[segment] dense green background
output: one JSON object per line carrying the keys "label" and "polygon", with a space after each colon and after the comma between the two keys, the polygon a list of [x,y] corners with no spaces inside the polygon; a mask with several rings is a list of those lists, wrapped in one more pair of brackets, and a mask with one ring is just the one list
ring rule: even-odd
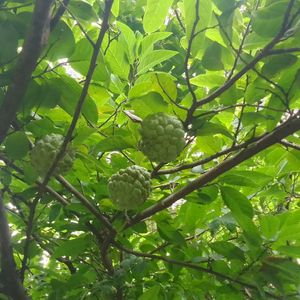
{"label": "dense green background", "polygon": [[[110,13],[108,30],[105,34],[90,83],[85,80],[93,53],[97,52],[97,40],[107,0],[72,0],[63,2],[56,0],[52,6],[52,17],[63,7],[64,14],[51,30],[48,42],[43,48],[12,126],[0,148],[0,182],[11,232],[14,258],[28,295],[34,299],[137,299],[141,300],[154,299],[232,299],[300,299],[300,172],[300,137],[296,133],[258,153],[235,164],[233,169],[227,168],[203,185],[187,190],[183,197],[177,197],[176,191],[188,186],[192,180],[215,170],[220,163],[230,159],[246,146],[256,147],[256,141],[296,114],[300,106],[300,0],[115,0]],[[138,149],[140,120],[155,112],[164,112],[181,118],[186,128],[188,145],[177,159],[167,164],[153,165]],[[35,1],[0,1],[0,106],[14,75],[14,69],[32,18]],[[76,150],[74,166],[64,177],[52,176],[45,188],[30,164],[29,152],[34,142],[49,133],[67,134],[72,120],[76,126],[71,135],[72,143]],[[153,172],[151,196],[138,211],[117,211],[108,197],[107,180],[112,174],[133,164],[140,165]],[[165,209],[160,209],[132,225],[131,218],[175,193],[175,197]],[[79,119],[74,120],[74,113],[84,85],[88,90]],[[0,299],[7,299],[3,292]]]}

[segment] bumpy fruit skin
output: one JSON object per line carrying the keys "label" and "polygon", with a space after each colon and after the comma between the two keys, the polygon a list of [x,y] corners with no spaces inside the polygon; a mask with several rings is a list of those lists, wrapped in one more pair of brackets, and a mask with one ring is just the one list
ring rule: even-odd
{"label": "bumpy fruit skin", "polygon": [[150,173],[146,169],[139,166],[134,165],[129,167],[125,169],[122,169],[111,177],[108,182],[108,190],[110,197],[113,202],[119,209],[123,210],[127,210],[136,209],[147,199],[150,194],[151,188],[151,184]]}
{"label": "bumpy fruit skin", "polygon": [[[49,134],[42,139],[38,141],[34,147],[31,152],[31,163],[38,173],[42,176],[46,175],[52,164],[64,140],[64,136],[57,134]],[[62,174],[66,172],[72,168],[73,162],[75,158],[75,151],[70,147],[68,147],[62,159],[58,163],[56,168],[54,172],[56,174]]]}
{"label": "bumpy fruit skin", "polygon": [[162,113],[157,113],[147,116],[142,122],[140,131],[142,138],[140,142],[140,146],[142,151],[151,161],[156,162],[169,162],[175,160],[180,153],[183,149],[186,143],[184,137],[185,133],[182,124],[176,117],[172,116]]}

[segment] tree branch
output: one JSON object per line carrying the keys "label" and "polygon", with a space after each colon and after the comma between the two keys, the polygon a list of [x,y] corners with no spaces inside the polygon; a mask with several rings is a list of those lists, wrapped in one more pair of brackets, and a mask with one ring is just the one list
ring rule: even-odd
{"label": "tree branch", "polygon": [[279,42],[281,38],[284,34],[287,28],[285,27],[287,26],[291,11],[296,0],[290,0],[286,11],[284,17],[281,28],[274,38],[266,45],[256,57],[239,72],[235,75],[229,80],[225,82],[222,86],[217,89],[211,94],[193,104],[189,110],[184,124],[186,128],[189,125],[193,117],[194,111],[199,107],[212,101],[218,97],[226,91],[238,80],[245,74],[250,70],[263,58],[268,55],[270,50]]}
{"label": "tree branch", "polygon": [[235,156],[224,161],[220,164],[213,168],[203,175],[199,177],[178,191],[152,206],[143,211],[125,224],[124,228],[127,228],[155,214],[160,211],[169,207],[178,200],[184,197],[215,179],[219,176],[245,161],[265,149],[271,146],[299,130],[300,130],[300,111],[294,116],[256,142],[252,144],[247,148],[243,150]]}
{"label": "tree branch", "polygon": [[96,207],[87,199],[63,177],[61,176],[56,176],[56,179],[68,190],[79,199],[82,204],[98,219],[101,223],[105,225],[105,226],[111,233],[115,233],[116,231],[113,227],[112,225],[106,217],[99,211],[97,207]]}
{"label": "tree branch", "polygon": [[282,140],[281,142],[280,140],[280,145],[281,143],[284,147],[285,146],[289,148],[292,148],[296,150],[300,151],[300,145],[295,144],[290,142],[286,140]]}
{"label": "tree branch", "polygon": [[[170,258],[154,254],[148,254],[140,252],[139,252],[126,248],[118,243],[113,244],[118,248],[127,253],[140,257],[151,259],[161,260],[167,263],[184,267],[196,270],[215,276],[220,279],[227,280],[230,282],[238,284],[246,288],[250,288],[255,290],[260,291],[258,287],[255,285],[250,284],[237,278],[233,278],[225,274],[215,271],[210,268],[209,269],[198,265],[193,263],[175,260]],[[272,298],[277,299],[281,299],[281,297],[265,291],[266,294]]]}
{"label": "tree branch", "polygon": [[92,56],[84,85],[80,96],[69,128],[63,143],[58,153],[57,154],[55,159],[47,173],[43,181],[43,185],[46,185],[53,173],[59,161],[63,156],[71,139],[77,123],[81,113],[81,110],[85,101],[95,68],[96,68],[98,55],[106,32],[109,26],[108,21],[109,23],[109,17],[113,1],[114,0],[105,0],[105,7],[104,12],[101,29],[96,43],[94,49]]}
{"label": "tree branch", "polygon": [[51,18],[50,27],[51,32],[57,24],[58,23],[65,12],[66,9],[70,1],[71,0],[63,0],[56,13],[52,19]]}
{"label": "tree branch", "polygon": [[3,278],[4,286],[4,292],[14,300],[30,300],[27,296],[24,288],[21,283],[16,271],[16,267],[13,255],[13,251],[12,249],[8,223],[6,216],[3,199],[2,193],[0,190],[0,240],[1,268],[1,277]]}
{"label": "tree branch", "polygon": [[21,53],[15,69],[11,84],[8,89],[0,110],[0,145],[5,138],[11,124],[14,119],[18,109],[25,94],[33,71],[35,68],[38,58],[43,47],[46,43],[49,35],[50,19],[50,11],[53,0],[38,0],[35,6],[32,20],[29,31],[24,43],[22,52]]}

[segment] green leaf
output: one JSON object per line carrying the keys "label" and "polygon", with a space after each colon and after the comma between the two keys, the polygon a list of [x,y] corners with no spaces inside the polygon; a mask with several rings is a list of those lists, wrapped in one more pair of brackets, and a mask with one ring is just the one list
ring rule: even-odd
{"label": "green leaf", "polygon": [[252,221],[253,215],[253,209],[248,199],[241,193],[234,189],[230,187],[222,187],[221,190],[222,199],[231,211],[234,217],[238,223],[244,231],[247,239],[252,245],[257,246],[260,244],[260,236],[258,231],[256,227]]}
{"label": "green leaf", "polygon": [[60,21],[56,26],[54,30],[51,32],[48,43],[49,46],[45,50],[43,55],[47,54],[47,59],[53,61],[64,58],[68,58],[73,52],[75,48],[75,41],[73,33],[69,26],[64,22]]}
{"label": "green leaf", "polygon": [[224,77],[218,73],[213,72],[215,73],[211,73],[203,74],[199,75],[191,79],[191,83],[197,86],[202,87],[209,88],[218,87],[224,84]]}
{"label": "green leaf", "polygon": [[223,241],[219,241],[221,242],[215,242],[211,244],[210,245],[211,248],[218,253],[229,259],[234,259],[243,260],[245,259],[244,252],[239,248],[233,244],[234,243]]}
{"label": "green leaf", "polygon": [[5,149],[7,156],[11,158],[12,159],[20,159],[24,157],[27,153],[29,150],[29,142],[27,137],[25,133],[23,132],[16,132],[8,136],[5,142]]}
{"label": "green leaf", "polygon": [[257,183],[249,178],[235,174],[229,174],[227,175],[221,176],[219,180],[221,183],[225,183],[230,185],[245,186],[256,187],[257,185]]}
{"label": "green leaf", "polygon": [[151,92],[146,95],[130,100],[130,105],[133,110],[134,110],[135,114],[143,118],[150,114],[158,112],[164,112],[168,111],[168,105],[158,93]]}
{"label": "green leaf", "polygon": [[162,238],[172,243],[174,243],[182,246],[186,243],[183,237],[179,231],[172,226],[166,221],[158,221],[157,224],[158,232]]}
{"label": "green leaf", "polygon": [[119,13],[119,4],[120,6],[119,0],[114,0],[111,11],[112,11],[113,15],[116,17],[118,17]]}
{"label": "green leaf", "polygon": [[134,53],[136,41],[135,35],[133,31],[127,25],[120,22],[118,22],[117,25],[120,30],[121,30],[121,34],[119,40],[125,50],[126,55],[128,60],[130,64],[133,64],[135,58]]}
{"label": "green leaf", "polygon": [[92,9],[94,8],[86,2],[78,0],[72,0],[69,4],[68,6],[72,13],[79,19],[81,19],[85,21],[97,21],[98,19],[96,12]]}
{"label": "green leaf", "polygon": [[276,216],[269,215],[265,215],[260,217],[260,229],[263,237],[268,240],[273,241],[277,239],[281,228],[280,221]]}
{"label": "green leaf", "polygon": [[[254,17],[252,21],[252,25],[254,32],[264,37],[270,37],[275,35],[279,30],[281,28],[284,15],[287,8],[287,1],[275,1],[268,5],[260,9],[254,13]],[[266,23],[265,20],[270,20]]]}
{"label": "green leaf", "polygon": [[147,0],[147,5],[145,13],[143,20],[143,25],[145,32],[150,33],[155,31],[159,29],[162,25],[168,13],[168,11],[173,1],[174,0],[166,0],[158,2],[159,1],[153,0]]}
{"label": "green leaf", "polygon": [[[51,81],[55,86],[60,95],[60,98],[58,102],[59,106],[65,110],[69,115],[73,116],[76,106],[82,90],[82,87],[73,79],[62,75],[60,79],[54,77]],[[97,107],[95,103],[88,94],[83,105],[82,112],[85,118],[87,118],[91,123],[96,123],[98,119],[98,112]]]}
{"label": "green leaf", "polygon": [[224,68],[222,61],[222,46],[219,44],[215,42],[208,46],[207,48],[202,59],[202,65],[203,65],[205,69],[214,71],[216,70],[220,70]]}
{"label": "green leaf", "polygon": [[56,257],[66,256],[70,256],[74,258],[83,253],[89,246],[91,239],[87,236],[82,236],[80,237],[74,238],[61,243],[55,250],[53,254],[53,257],[58,258]]}
{"label": "green leaf", "polygon": [[126,59],[126,51],[123,44],[114,40],[110,44],[105,57],[111,68],[114,74],[118,75],[121,78],[127,80],[129,74],[130,68],[129,62]]}
{"label": "green leaf", "polygon": [[267,60],[264,65],[262,69],[262,71],[265,75],[269,77],[273,76],[277,73],[284,69],[288,68],[297,62],[298,60],[297,56],[290,54],[283,54],[281,55],[275,56],[268,59]]}
{"label": "green leaf", "polygon": [[191,194],[188,198],[188,201],[191,201],[200,204],[208,204],[216,200],[218,195],[219,190],[218,189],[216,186],[209,186],[202,188],[196,193]]}
{"label": "green leaf", "polygon": [[282,254],[287,255],[287,256],[299,259],[300,257],[300,246],[282,246],[275,250],[279,251]]}
{"label": "green leaf", "polygon": [[18,34],[15,29],[10,22],[6,21],[2,21],[0,18],[0,45],[2,45],[0,48],[0,65],[6,64],[10,62],[14,57],[15,59],[17,55],[18,39]]}
{"label": "green leaf", "polygon": [[153,47],[155,43],[161,40],[163,40],[170,36],[173,33],[169,32],[155,32],[153,33],[152,33],[143,38],[141,45],[142,50],[141,51],[141,56],[145,56],[145,55],[153,50]]}
{"label": "green leaf", "polygon": [[132,144],[125,140],[125,138],[121,136],[116,136],[118,135],[114,136],[108,137],[99,142],[95,147],[96,147],[97,151],[103,152],[112,151],[118,151],[123,150],[129,148],[134,148],[134,146]]}
{"label": "green leaf", "polygon": [[137,74],[139,75],[148,71],[152,68],[158,64],[163,62],[168,59],[176,55],[177,55],[178,52],[177,51],[167,50],[155,50],[151,52],[142,57],[141,58],[140,62],[137,69],[138,73]]}
{"label": "green leaf", "polygon": [[158,296],[160,292],[160,288],[161,289],[159,285],[155,285],[157,286],[154,286],[145,291],[138,299],[139,300],[149,300],[158,299]]}
{"label": "green leaf", "polygon": [[177,89],[176,85],[174,81],[174,77],[167,73],[147,73],[141,76],[140,76],[133,87],[129,92],[129,98],[134,98],[146,95],[151,91],[159,93],[163,97],[165,101],[170,102],[170,97],[173,101],[177,101]]}
{"label": "green leaf", "polygon": [[231,139],[233,138],[232,134],[228,131],[226,127],[220,124],[209,122],[205,122],[201,127],[196,129],[196,134],[199,136],[209,136],[217,134],[221,134]]}

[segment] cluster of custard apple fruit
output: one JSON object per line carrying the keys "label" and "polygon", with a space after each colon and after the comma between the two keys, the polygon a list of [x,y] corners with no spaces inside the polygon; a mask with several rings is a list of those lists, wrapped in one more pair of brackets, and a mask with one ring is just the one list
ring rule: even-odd
{"label": "cluster of custard apple fruit", "polygon": [[[64,139],[63,135],[52,133],[39,140],[33,148],[30,153],[31,159],[31,163],[34,168],[40,176],[45,176],[51,167],[63,143]],[[72,147],[68,146],[65,152],[63,157],[59,160],[53,174],[61,174],[65,173],[71,169],[75,158],[75,152]]]}
{"label": "cluster of custard apple fruit", "polygon": [[[141,150],[151,161],[159,163],[172,161],[178,156],[185,146],[184,130],[180,121],[176,117],[161,113],[148,115],[142,122],[140,131],[141,137],[139,145]],[[108,182],[108,189],[110,197],[116,207],[122,210],[126,210],[137,209],[149,197],[151,190],[151,175],[146,169],[136,165],[120,170],[116,174],[112,175]],[[37,142],[31,153],[31,163],[40,176],[45,176],[51,167],[63,143],[64,139],[62,135],[52,133]],[[58,162],[54,172],[56,174],[61,174],[65,173],[71,169],[75,156],[75,152],[69,144],[63,156]]]}
{"label": "cluster of custard apple fruit", "polygon": [[[185,133],[181,122],[176,117],[161,113],[156,113],[148,116],[142,121],[140,130],[141,138],[139,145],[142,152],[152,161],[160,163],[172,161],[178,156],[185,146]],[[108,182],[108,189],[110,197],[113,202],[119,209],[124,210],[136,209],[149,197],[151,190],[151,175],[147,170],[141,167],[134,165],[120,171],[113,175],[111,177]]]}

